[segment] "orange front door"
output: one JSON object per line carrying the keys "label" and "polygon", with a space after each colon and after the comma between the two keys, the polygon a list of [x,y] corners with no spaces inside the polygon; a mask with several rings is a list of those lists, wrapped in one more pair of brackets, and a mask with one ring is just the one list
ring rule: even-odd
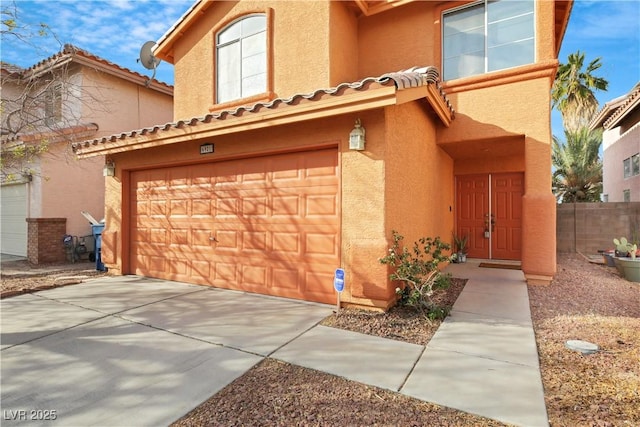
{"label": "orange front door", "polygon": [[329,303],[335,300],[332,280],[335,269],[339,264],[340,231],[338,154],[334,148],[212,163],[134,171],[131,175],[131,241],[130,250],[131,272],[140,275],[293,298]]}
{"label": "orange front door", "polygon": [[519,260],[521,256],[521,245],[522,197],[524,190],[524,178],[523,173],[500,173],[498,174],[489,174],[465,175],[457,176],[456,193],[457,224],[456,229],[457,234],[469,236],[467,253],[469,257],[512,260]]}

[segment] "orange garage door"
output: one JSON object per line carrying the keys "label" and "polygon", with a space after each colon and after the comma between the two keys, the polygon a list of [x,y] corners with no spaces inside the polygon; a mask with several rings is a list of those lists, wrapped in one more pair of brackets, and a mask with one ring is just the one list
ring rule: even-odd
{"label": "orange garage door", "polygon": [[337,149],[326,149],[204,164],[138,171],[131,173],[131,269],[134,274],[279,296],[329,303],[334,302],[333,275],[339,264],[339,187]]}

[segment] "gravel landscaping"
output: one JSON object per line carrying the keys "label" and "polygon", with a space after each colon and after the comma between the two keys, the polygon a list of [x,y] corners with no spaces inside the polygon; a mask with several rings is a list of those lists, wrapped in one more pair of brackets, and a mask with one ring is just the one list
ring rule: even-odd
{"label": "gravel landscaping", "polygon": [[[558,254],[558,274],[550,286],[529,286],[529,293],[532,316],[538,346],[548,414],[551,426],[640,426],[640,285],[622,279],[614,268],[593,264],[579,254]],[[308,426],[426,426],[501,426],[499,422],[417,400],[389,391],[346,380],[342,378],[270,359],[266,359],[218,393],[176,422],[174,426],[233,425]],[[430,321],[405,309],[393,309],[387,314],[345,310],[324,320],[323,324],[425,345],[439,326],[439,321]],[[57,279],[52,275],[8,278],[2,275],[2,292],[55,285]],[[600,349],[596,354],[584,355],[565,347],[566,340],[584,340],[598,345]],[[451,305],[464,286],[464,280],[455,280],[453,285],[440,297],[442,304]]]}

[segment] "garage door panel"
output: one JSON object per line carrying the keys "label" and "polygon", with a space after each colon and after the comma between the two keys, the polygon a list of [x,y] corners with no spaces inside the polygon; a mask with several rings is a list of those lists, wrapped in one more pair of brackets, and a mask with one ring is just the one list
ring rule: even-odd
{"label": "garage door panel", "polygon": [[134,273],[221,287],[331,303],[335,299],[332,284],[333,271],[339,264],[339,214],[337,150],[331,149],[154,170],[133,172],[131,178],[132,211],[131,266]]}
{"label": "garage door panel", "polygon": [[306,216],[319,216],[325,218],[328,216],[336,217],[338,208],[337,205],[337,199],[336,195],[309,195],[306,199]]}
{"label": "garage door panel", "polygon": [[272,288],[281,292],[297,292],[299,285],[301,282],[300,273],[297,268],[288,268],[272,267]]}
{"label": "garage door panel", "polygon": [[[307,271],[305,274],[305,287],[304,292],[307,294],[312,295],[319,299],[323,298],[327,291],[327,283],[332,284],[334,277],[333,272],[321,272]],[[324,302],[331,302],[335,301],[335,296],[331,294],[328,301]]]}
{"label": "garage door panel", "polygon": [[15,184],[0,187],[0,230],[1,234],[0,239],[2,253],[20,256],[27,256],[27,250],[28,228],[26,220],[27,216],[27,206],[28,184]]}
{"label": "garage door panel", "polygon": [[264,254],[267,249],[267,231],[247,231],[242,233],[242,251],[246,253],[250,253],[259,252],[255,255]]}
{"label": "garage door panel", "polygon": [[217,197],[216,200],[216,207],[215,218],[221,218],[228,217],[233,218],[237,217],[240,213],[240,199],[236,197]]}
{"label": "garage door panel", "polygon": [[272,232],[272,251],[285,254],[297,254],[300,252],[301,242],[301,238],[299,233],[291,232]]}

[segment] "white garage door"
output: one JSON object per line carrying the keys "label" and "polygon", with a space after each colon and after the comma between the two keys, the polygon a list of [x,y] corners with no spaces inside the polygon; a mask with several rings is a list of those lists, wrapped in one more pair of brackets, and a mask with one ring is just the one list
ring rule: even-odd
{"label": "white garage door", "polygon": [[27,256],[27,225],[26,221],[27,211],[27,184],[16,184],[14,185],[7,185],[0,187],[1,215],[0,233],[1,249],[1,253],[20,256]]}

